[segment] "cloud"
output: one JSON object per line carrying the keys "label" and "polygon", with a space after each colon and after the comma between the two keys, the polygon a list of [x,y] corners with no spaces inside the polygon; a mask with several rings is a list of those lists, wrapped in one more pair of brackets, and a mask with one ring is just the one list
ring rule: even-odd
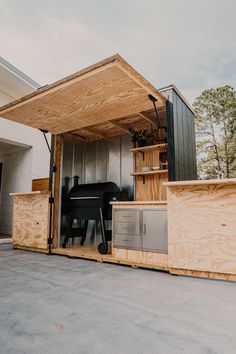
{"label": "cloud", "polygon": [[5,48],[6,58],[19,67],[38,82],[44,84],[56,80],[77,70],[82,67],[90,64],[99,59],[100,53],[104,52],[109,55],[112,53],[112,49],[104,37],[81,22],[69,21],[63,21],[56,18],[44,18],[39,27],[30,32],[25,31],[23,27],[17,30],[14,27],[5,29],[0,26],[1,38],[1,45]]}
{"label": "cloud", "polygon": [[0,31],[1,55],[14,64],[39,83],[44,84],[57,80],[97,61],[118,52],[146,78],[157,87],[164,86],[173,82],[190,101],[203,90],[209,87],[229,84],[236,87],[235,67],[236,55],[235,34],[236,30],[234,16],[236,8],[236,4],[234,0],[223,2],[219,0],[172,0],[165,2],[158,0],[123,0],[116,2],[105,0],[84,2],[79,0],[70,0],[70,7],[68,1],[44,0],[33,2],[29,0],[0,0],[0,10],[1,14]]}

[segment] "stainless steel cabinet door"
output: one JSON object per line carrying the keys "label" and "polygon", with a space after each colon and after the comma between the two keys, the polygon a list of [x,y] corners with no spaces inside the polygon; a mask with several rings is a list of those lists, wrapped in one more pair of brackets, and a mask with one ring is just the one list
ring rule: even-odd
{"label": "stainless steel cabinet door", "polygon": [[143,249],[153,251],[151,250],[167,253],[168,251],[168,247],[167,224],[167,210],[163,209],[158,210],[151,210],[143,211]]}

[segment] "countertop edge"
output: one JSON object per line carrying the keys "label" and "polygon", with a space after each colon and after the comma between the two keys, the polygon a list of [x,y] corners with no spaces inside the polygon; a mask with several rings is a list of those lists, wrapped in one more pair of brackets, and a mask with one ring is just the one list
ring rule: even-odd
{"label": "countertop edge", "polygon": [[236,178],[231,178],[233,179],[220,179],[204,180],[178,181],[168,182],[164,182],[163,185],[169,187],[181,186],[202,185],[217,185],[215,184],[224,185],[236,185]]}
{"label": "countertop edge", "polygon": [[113,205],[166,205],[167,203],[167,201],[111,201],[110,204]]}
{"label": "countertop edge", "polygon": [[38,195],[49,195],[49,191],[35,191],[31,192],[21,192],[9,193],[10,196],[23,196]]}

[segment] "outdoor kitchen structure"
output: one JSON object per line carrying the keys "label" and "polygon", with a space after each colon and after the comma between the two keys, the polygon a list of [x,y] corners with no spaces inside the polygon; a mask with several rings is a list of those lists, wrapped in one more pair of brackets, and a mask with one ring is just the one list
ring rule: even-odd
{"label": "outdoor kitchen structure", "polygon": [[236,180],[208,181],[197,181],[194,122],[194,115],[191,108],[175,87],[171,86],[158,90],[148,82],[117,54],[98,63],[0,108],[0,116],[41,130],[45,138],[48,131],[52,135],[49,191],[37,191],[26,193],[14,193],[13,247],[48,253],[154,269],[165,270],[173,273],[236,280],[236,224],[234,216],[236,202]]}

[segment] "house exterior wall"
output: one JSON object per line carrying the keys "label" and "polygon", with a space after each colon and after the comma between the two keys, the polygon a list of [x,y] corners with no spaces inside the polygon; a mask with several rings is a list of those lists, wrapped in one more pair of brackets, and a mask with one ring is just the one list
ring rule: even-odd
{"label": "house exterior wall", "polygon": [[[32,151],[31,157],[32,161],[32,166],[31,175],[32,179],[41,178],[47,178],[49,175],[49,162],[50,158],[48,150],[42,133],[35,129],[1,118],[0,121],[0,139],[6,140],[13,143],[16,142],[20,144],[25,144],[31,147]],[[48,134],[48,138],[50,141],[50,134]]]}
{"label": "house exterior wall", "polygon": [[31,190],[32,176],[31,172],[32,170],[32,149],[25,149],[25,150],[9,154],[3,156],[2,160],[3,164],[2,185],[1,197],[0,208],[0,233],[11,235],[12,223],[13,201],[11,196],[9,196],[9,193],[16,192],[23,192]]}
{"label": "house exterior wall", "polygon": [[[45,178],[49,177],[49,166],[50,156],[42,133],[32,128],[4,119],[0,117],[0,142],[11,145],[16,145],[15,151],[5,152],[0,150],[0,160],[3,164],[2,179],[2,187],[0,193],[0,233],[7,234],[11,234],[12,222],[12,198],[8,193],[17,192],[24,192],[31,191],[32,179]],[[27,94],[36,90],[39,86],[13,66],[0,57],[0,106],[8,103]],[[50,142],[50,134],[48,138]]]}

